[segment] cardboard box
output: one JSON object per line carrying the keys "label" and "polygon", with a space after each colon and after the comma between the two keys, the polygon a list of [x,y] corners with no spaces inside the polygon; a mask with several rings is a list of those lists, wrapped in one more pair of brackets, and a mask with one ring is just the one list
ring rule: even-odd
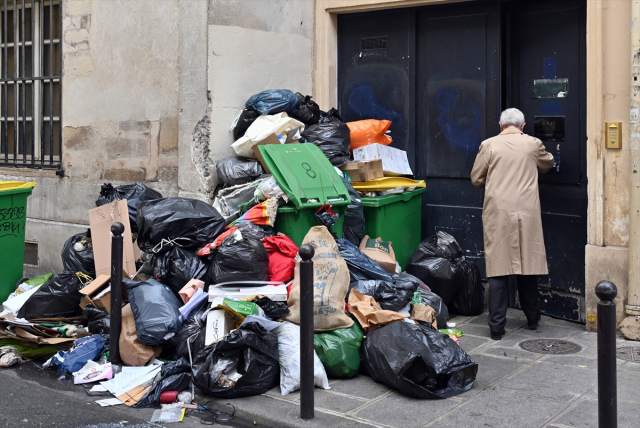
{"label": "cardboard box", "polygon": [[111,227],[113,223],[118,222],[122,223],[125,228],[123,235],[123,269],[126,273],[127,278],[136,273],[135,261],[136,257],[134,250],[133,242],[131,238],[131,230],[129,220],[127,200],[120,200],[89,210],[89,217],[94,255],[94,261],[96,272],[96,276],[111,274]]}
{"label": "cardboard box", "polygon": [[366,255],[379,264],[386,271],[391,274],[395,274],[397,262],[394,251],[393,252],[392,242],[388,241],[384,241],[380,238],[372,239],[366,234],[361,243],[359,249]]}
{"label": "cardboard box", "polygon": [[[268,137],[254,145],[252,148],[255,157],[259,161],[266,173],[270,174],[271,173],[268,167],[264,161],[262,154],[260,153],[259,146],[263,145],[272,144],[281,144],[281,143],[276,134],[272,132]],[[284,144],[298,143],[298,140],[292,140],[293,136],[297,133],[297,128],[296,128],[288,132],[287,137]]]}
{"label": "cardboard box", "polygon": [[381,159],[378,159],[370,161],[358,161],[350,162],[340,168],[340,170],[348,174],[352,182],[364,182],[384,177],[383,170],[383,164]]}
{"label": "cardboard box", "polygon": [[223,309],[214,309],[209,311],[207,315],[206,325],[205,346],[209,346],[212,344],[217,342],[226,336],[235,327],[235,323],[229,313]]}
{"label": "cardboard box", "polygon": [[135,320],[129,303],[126,306],[122,308],[121,332],[119,340],[120,352],[120,356],[123,362],[129,366],[145,366],[152,358],[160,355],[163,347],[153,347],[143,344],[138,340],[136,332]]}
{"label": "cardboard box", "polygon": [[189,301],[195,292],[199,288],[203,290],[205,284],[202,280],[192,279],[178,292],[181,298],[185,304]]}
{"label": "cardboard box", "polygon": [[353,150],[353,156],[355,161],[363,161],[381,159],[382,161],[383,171],[385,176],[414,175],[408,162],[407,155],[405,151],[376,143],[357,148]]}
{"label": "cardboard box", "polygon": [[[84,298],[80,301],[80,306],[83,310],[87,304],[91,303],[96,308],[110,313],[111,295],[111,286],[110,281],[111,277],[107,275],[99,275],[96,279],[80,290],[80,293],[84,295]],[[122,286],[122,294],[123,300],[128,300],[126,289],[123,281]],[[127,275],[123,272],[123,278]]]}

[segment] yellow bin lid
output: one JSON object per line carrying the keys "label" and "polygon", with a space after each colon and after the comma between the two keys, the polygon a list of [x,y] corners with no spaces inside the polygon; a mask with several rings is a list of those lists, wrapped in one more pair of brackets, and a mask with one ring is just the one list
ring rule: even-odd
{"label": "yellow bin lid", "polygon": [[0,181],[0,192],[2,192],[23,189],[32,188],[37,186],[37,183],[33,182],[11,181]]}
{"label": "yellow bin lid", "polygon": [[400,187],[413,187],[422,188],[426,187],[425,180],[417,181],[402,177],[384,177],[365,182],[351,182],[351,184],[357,191],[381,191],[388,190]]}

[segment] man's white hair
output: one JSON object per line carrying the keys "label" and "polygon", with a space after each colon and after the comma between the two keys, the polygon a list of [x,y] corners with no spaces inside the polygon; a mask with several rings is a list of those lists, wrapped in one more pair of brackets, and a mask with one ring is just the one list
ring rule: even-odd
{"label": "man's white hair", "polygon": [[524,126],[525,122],[524,114],[519,110],[515,108],[510,108],[505,110],[501,113],[500,120],[500,124],[504,127],[512,126],[519,127]]}

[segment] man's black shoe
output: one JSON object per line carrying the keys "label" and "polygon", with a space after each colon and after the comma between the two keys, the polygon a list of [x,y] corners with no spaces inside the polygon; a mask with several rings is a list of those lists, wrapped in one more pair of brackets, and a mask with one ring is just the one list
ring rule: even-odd
{"label": "man's black shoe", "polygon": [[505,333],[504,329],[502,332],[497,332],[491,331],[490,333],[492,341],[493,340],[501,340],[502,337]]}
{"label": "man's black shoe", "polygon": [[528,321],[528,326],[526,327],[530,330],[537,330],[541,318],[540,316],[534,321]]}

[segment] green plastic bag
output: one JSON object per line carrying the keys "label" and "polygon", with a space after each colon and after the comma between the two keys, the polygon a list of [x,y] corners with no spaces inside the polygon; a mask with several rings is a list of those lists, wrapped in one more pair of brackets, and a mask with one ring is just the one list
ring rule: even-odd
{"label": "green plastic bag", "polygon": [[347,329],[338,329],[324,333],[314,334],[314,347],[317,354],[325,368],[327,375],[331,377],[348,378],[356,376],[358,373],[360,365],[360,348],[364,336],[364,332],[358,322],[354,322],[353,326]]}
{"label": "green plastic bag", "polygon": [[225,298],[223,302],[223,306],[228,306],[243,316],[246,317],[250,315],[261,315],[257,305],[255,303],[246,301],[241,301],[233,300]]}
{"label": "green plastic bag", "polygon": [[38,286],[43,284],[50,279],[53,275],[52,273],[48,273],[40,276],[29,279],[23,283],[30,285],[31,286]]}
{"label": "green plastic bag", "polygon": [[60,349],[47,345],[35,346],[33,348],[13,339],[0,339],[0,347],[5,346],[10,346],[16,348],[22,357],[29,359],[34,359],[46,356],[57,353]]}

